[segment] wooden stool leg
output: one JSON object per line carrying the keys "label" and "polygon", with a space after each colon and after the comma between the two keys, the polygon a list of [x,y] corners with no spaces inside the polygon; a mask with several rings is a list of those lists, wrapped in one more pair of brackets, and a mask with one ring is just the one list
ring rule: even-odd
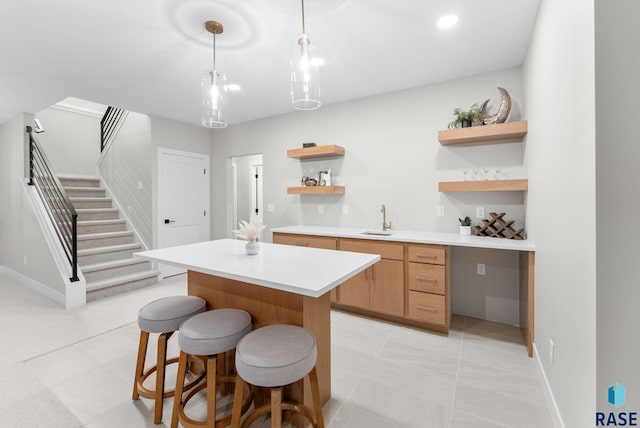
{"label": "wooden stool leg", "polygon": [[154,423],[159,424],[162,420],[163,400],[166,360],[167,344],[168,337],[172,334],[165,333],[161,333],[158,339],[158,348],[156,364],[157,364],[155,394],[155,402]]}
{"label": "wooden stool leg", "polygon": [[215,427],[216,421],[216,403],[217,371],[217,362],[218,358],[215,356],[209,356],[207,360],[207,371],[206,375],[207,389],[207,422],[209,427]]}
{"label": "wooden stool leg", "polygon": [[174,400],[171,423],[171,428],[178,428],[178,409],[182,402],[182,397],[185,379],[188,363],[188,354],[182,351],[181,350],[178,365],[178,371],[177,375],[175,391],[174,396]]}
{"label": "wooden stool leg", "polygon": [[[217,375],[221,380],[226,374],[225,357],[225,353],[219,354],[216,359],[217,361]],[[219,386],[218,385],[221,396],[225,396],[227,393],[227,386],[225,382],[221,382]]]}
{"label": "wooden stool leg", "polygon": [[146,356],[148,341],[149,337],[149,333],[141,330],[140,332],[139,347],[138,351],[136,367],[135,371],[134,380],[132,399],[136,401],[139,397],[138,386],[138,380],[142,377],[144,369],[144,364]]}
{"label": "wooden stool leg", "polygon": [[271,410],[272,428],[281,428],[282,420],[282,387],[273,387],[271,390]]}
{"label": "wooden stool leg", "polygon": [[324,428],[324,422],[322,409],[322,405],[320,397],[318,380],[317,373],[315,365],[309,374],[310,386],[313,402],[316,421],[314,422],[316,423],[315,428]]}
{"label": "wooden stool leg", "polygon": [[240,421],[242,413],[242,399],[243,393],[245,386],[245,381],[237,374],[235,384],[233,406],[232,413],[231,428],[240,428]]}

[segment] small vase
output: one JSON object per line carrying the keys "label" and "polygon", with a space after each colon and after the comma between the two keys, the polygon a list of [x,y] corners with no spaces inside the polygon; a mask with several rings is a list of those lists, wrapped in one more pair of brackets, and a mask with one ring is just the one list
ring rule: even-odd
{"label": "small vase", "polygon": [[462,120],[461,125],[462,128],[471,127],[472,125],[472,121],[470,120]]}
{"label": "small vase", "polygon": [[256,240],[247,241],[247,242],[245,246],[245,251],[247,255],[254,255],[258,254],[259,250],[259,244]]}
{"label": "small vase", "polygon": [[471,235],[471,226],[460,226],[460,235],[462,235],[466,236]]}

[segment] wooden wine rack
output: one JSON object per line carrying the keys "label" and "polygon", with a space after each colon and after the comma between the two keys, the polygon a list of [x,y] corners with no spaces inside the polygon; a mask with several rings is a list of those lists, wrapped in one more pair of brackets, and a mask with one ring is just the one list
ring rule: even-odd
{"label": "wooden wine rack", "polygon": [[490,220],[484,219],[482,220],[483,226],[473,226],[474,234],[480,236],[488,236],[493,237],[520,240],[524,240],[525,239],[523,234],[525,230],[521,229],[516,230],[511,227],[515,221],[513,220],[504,220],[505,213],[490,213],[491,218]]}

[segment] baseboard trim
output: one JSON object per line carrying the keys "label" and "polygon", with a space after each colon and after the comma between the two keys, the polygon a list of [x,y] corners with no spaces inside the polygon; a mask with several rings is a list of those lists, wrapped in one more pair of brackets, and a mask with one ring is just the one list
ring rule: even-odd
{"label": "baseboard trim", "polygon": [[66,306],[66,299],[64,294],[57,291],[16,271],[5,266],[0,266],[0,274],[3,274],[13,279],[23,285],[39,293],[44,295],[62,306]]}
{"label": "baseboard trim", "polygon": [[542,384],[543,390],[552,419],[555,428],[565,428],[559,409],[551,388],[539,355],[535,342],[533,346],[534,359],[541,384]]}

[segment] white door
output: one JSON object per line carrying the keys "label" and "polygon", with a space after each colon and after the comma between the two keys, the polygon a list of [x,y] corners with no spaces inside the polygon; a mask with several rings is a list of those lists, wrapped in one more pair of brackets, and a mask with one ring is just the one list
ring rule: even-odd
{"label": "white door", "polygon": [[[158,153],[158,247],[162,248],[187,244],[209,240],[209,155],[159,148]],[[185,272],[185,269],[159,264],[163,278]]]}

